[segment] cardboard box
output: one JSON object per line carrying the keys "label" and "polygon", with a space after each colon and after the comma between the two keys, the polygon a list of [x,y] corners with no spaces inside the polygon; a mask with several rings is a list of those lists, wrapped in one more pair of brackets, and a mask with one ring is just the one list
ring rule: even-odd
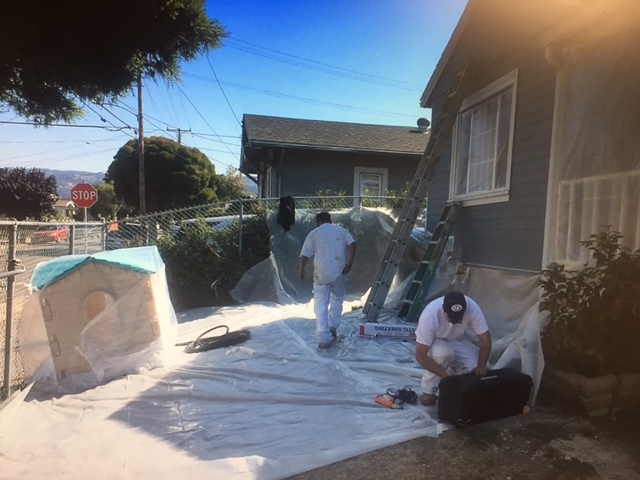
{"label": "cardboard box", "polygon": [[415,339],[415,332],[417,328],[417,324],[397,324],[375,323],[362,322],[359,327],[359,332],[360,336],[376,337],[379,336],[408,339]]}

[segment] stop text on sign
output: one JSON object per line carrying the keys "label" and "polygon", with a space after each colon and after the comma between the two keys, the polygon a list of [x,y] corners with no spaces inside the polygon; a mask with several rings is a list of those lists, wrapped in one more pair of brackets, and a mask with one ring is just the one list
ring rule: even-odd
{"label": "stop text on sign", "polygon": [[93,191],[92,192],[88,191],[75,191],[72,195],[72,199],[73,201],[82,200],[90,200],[97,199],[97,192]]}

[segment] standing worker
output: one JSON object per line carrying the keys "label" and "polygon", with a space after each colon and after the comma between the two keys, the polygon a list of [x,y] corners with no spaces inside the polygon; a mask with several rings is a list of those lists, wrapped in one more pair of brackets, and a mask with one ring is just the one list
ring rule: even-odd
{"label": "standing worker", "polygon": [[314,310],[316,317],[316,331],[319,341],[319,348],[329,348],[331,340],[336,338],[341,316],[346,287],[346,276],[352,267],[356,252],[356,244],[351,234],[346,229],[332,224],[331,215],[327,212],[317,213],[316,220],[317,227],[309,233],[304,242],[300,256],[300,265],[299,278],[304,281],[305,275],[305,268],[310,258],[314,258],[313,287]]}
{"label": "standing worker", "polygon": [[[487,366],[492,344],[491,336],[484,315],[476,302],[459,291],[452,291],[428,304],[421,314],[416,331],[416,359],[421,366],[427,370],[422,377],[421,385],[423,392],[421,399],[422,404],[427,406],[436,404],[436,392],[441,380],[451,374],[460,374],[475,371],[477,376],[482,377],[487,375]],[[469,326],[478,337],[479,347],[475,345],[465,338],[465,333]]]}

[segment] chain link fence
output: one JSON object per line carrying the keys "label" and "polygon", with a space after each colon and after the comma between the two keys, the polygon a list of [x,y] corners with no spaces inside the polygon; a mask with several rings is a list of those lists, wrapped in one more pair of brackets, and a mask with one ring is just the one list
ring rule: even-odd
{"label": "chain link fence", "polygon": [[0,390],[0,398],[7,396],[11,386],[20,385],[23,379],[19,350],[18,337],[22,308],[30,292],[28,283],[37,264],[65,255],[74,254],[90,254],[104,250],[105,236],[105,223],[95,222],[85,224],[71,223],[20,222],[14,221],[0,221],[0,371],[3,375],[2,390]]}
{"label": "chain link fence", "polygon": [[[267,216],[278,214],[281,199],[245,199],[230,202],[197,206],[124,219],[112,222],[58,223],[0,221],[0,375],[4,372],[0,399],[6,397],[11,390],[20,387],[24,381],[20,355],[19,334],[21,322],[29,320],[21,318],[22,309],[29,294],[29,282],[35,268],[39,263],[69,254],[91,254],[107,250],[157,244],[167,268],[167,274],[174,305],[178,311],[195,306],[205,298],[207,302],[212,302],[211,291],[215,293],[213,300],[216,305],[228,305],[234,303],[227,293],[248,269],[269,256],[269,233],[267,225]],[[386,209],[396,211],[403,207],[404,198],[394,197],[299,197],[294,199],[296,211],[302,209],[313,212],[346,210],[357,206]],[[200,272],[207,272],[208,277],[202,277]],[[216,278],[212,284],[209,280],[212,276]]]}

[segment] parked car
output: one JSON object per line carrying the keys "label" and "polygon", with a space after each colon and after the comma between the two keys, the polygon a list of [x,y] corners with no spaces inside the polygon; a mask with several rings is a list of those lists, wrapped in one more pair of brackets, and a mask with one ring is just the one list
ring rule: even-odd
{"label": "parked car", "polygon": [[31,234],[31,243],[59,243],[63,241],[67,241],[69,237],[69,228],[61,225],[48,225],[39,227]]}
{"label": "parked car", "polygon": [[114,250],[127,247],[127,241],[122,235],[119,231],[111,231],[106,234],[106,250]]}
{"label": "parked car", "polygon": [[[204,222],[207,228],[217,232],[221,231],[228,227],[236,221],[239,221],[240,217],[237,215],[230,215],[226,216],[213,217],[198,219],[188,219],[183,221],[178,225],[172,225],[170,229],[173,239],[180,239],[188,228],[194,228],[202,224],[198,222]],[[252,214],[247,214],[242,217],[243,225],[251,219],[256,216]]]}
{"label": "parked car", "polygon": [[118,224],[118,228],[108,232],[106,236],[106,250],[112,250],[145,245],[151,243],[156,243],[158,225],[148,225],[146,228],[142,225],[138,223],[123,223]]}

